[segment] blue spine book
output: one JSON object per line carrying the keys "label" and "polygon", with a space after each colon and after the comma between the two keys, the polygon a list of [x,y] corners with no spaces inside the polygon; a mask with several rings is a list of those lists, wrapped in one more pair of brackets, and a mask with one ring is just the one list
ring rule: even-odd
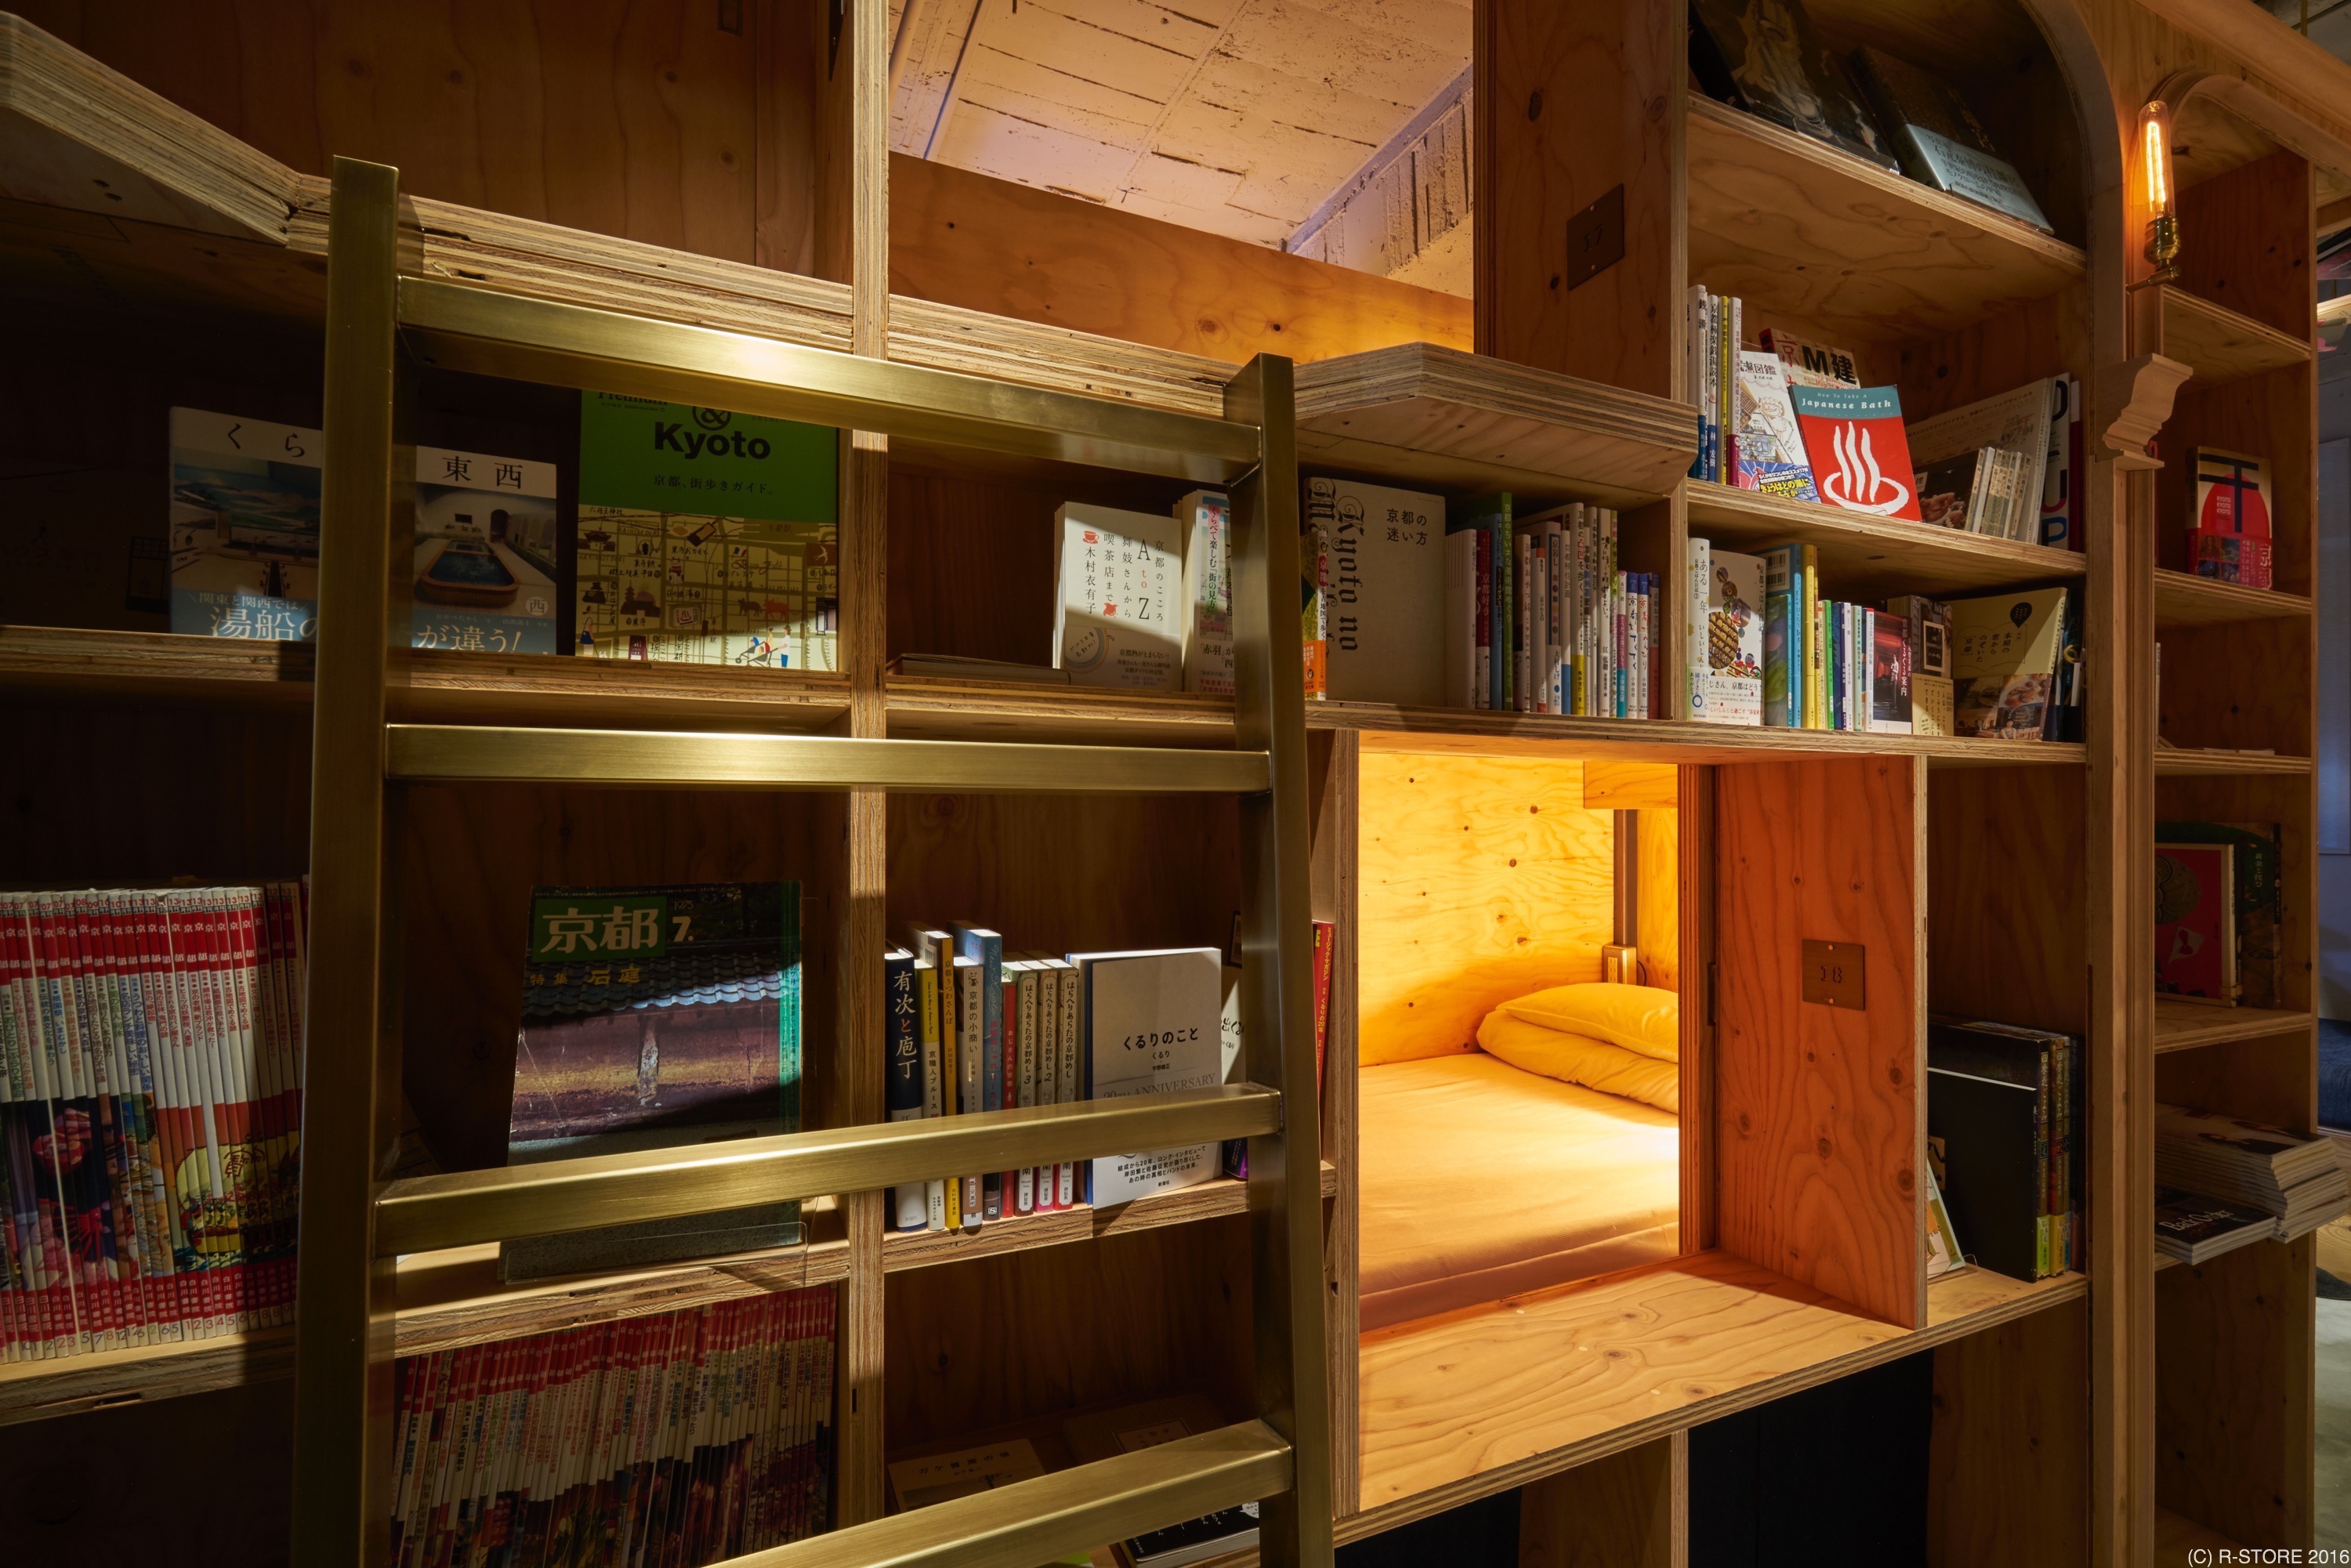
{"label": "blue spine book", "polygon": [[[893,948],[884,954],[885,992],[885,1109],[890,1122],[920,1120],[925,1113],[925,1085],[919,1011],[915,991],[915,956],[909,949]],[[892,1202],[895,1226],[903,1231],[927,1228],[927,1191],[921,1183],[893,1187]]]}
{"label": "blue spine book", "polygon": [[[981,977],[982,1038],[981,1110],[994,1111],[1005,1108],[1002,1061],[1004,1026],[1002,1008],[1002,937],[998,932],[966,922],[951,923],[957,956],[971,959],[979,966]],[[982,1176],[983,1218],[990,1222],[1004,1216],[1001,1172],[990,1172]]]}

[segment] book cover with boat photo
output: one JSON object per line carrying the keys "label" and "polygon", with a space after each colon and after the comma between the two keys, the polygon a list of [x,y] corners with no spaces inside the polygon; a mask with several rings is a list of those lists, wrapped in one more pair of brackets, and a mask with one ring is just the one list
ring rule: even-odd
{"label": "book cover with boat photo", "polygon": [[413,630],[415,647],[507,653],[556,653],[558,650],[558,487],[555,464],[431,447],[416,448],[415,538]]}
{"label": "book cover with boat photo", "polygon": [[[801,1005],[799,884],[789,883],[538,888],[533,892],[508,1140],[509,1163],[517,1165],[799,1131],[800,1119]],[[504,1243],[501,1266],[508,1280],[621,1268],[795,1244],[802,1239],[797,1203],[784,1203]]]}
{"label": "book cover with boat photo", "polygon": [[308,641],[314,638],[324,441],[320,431],[176,406],[170,410],[171,630],[176,633],[269,641]]}

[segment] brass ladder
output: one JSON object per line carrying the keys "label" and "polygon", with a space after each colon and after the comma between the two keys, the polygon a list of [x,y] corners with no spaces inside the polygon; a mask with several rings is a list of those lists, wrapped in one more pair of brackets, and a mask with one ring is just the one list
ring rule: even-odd
{"label": "brass ladder", "polygon": [[[1262,355],[1234,377],[1222,418],[1173,413],[427,279],[404,267],[396,170],[338,158],[332,185],[325,371],[325,462],[313,738],[312,905],[300,1229],[293,1549],[300,1568],[377,1568],[390,1548],[395,1258],[403,1253],[882,1187],[958,1170],[1003,1169],[1247,1136],[1258,1418],[1215,1431],[735,1559],[766,1568],[1019,1567],[1261,1499],[1261,1561],[1286,1568],[1332,1563],[1332,1519],[1311,992],[1291,363]],[[397,1129],[402,1037],[394,843],[407,783],[496,780],[633,788],[827,791],[1231,793],[1239,799],[1247,1086],[798,1133],[725,1144],[385,1181]],[[1235,514],[1236,748],[1226,751],[388,724],[387,690],[409,643],[405,571],[413,528],[395,426],[413,362],[1229,485]],[[852,1225],[880,1223],[872,1203],[851,1207]],[[879,1289],[878,1233],[865,1252]]]}

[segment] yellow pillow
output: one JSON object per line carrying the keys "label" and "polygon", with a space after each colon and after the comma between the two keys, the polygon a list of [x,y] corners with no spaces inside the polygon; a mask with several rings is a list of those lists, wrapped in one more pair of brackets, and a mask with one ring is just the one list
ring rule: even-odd
{"label": "yellow pillow", "polygon": [[1478,1032],[1479,1044],[1489,1054],[1520,1070],[1638,1101],[1667,1112],[1678,1114],[1678,1067],[1590,1037],[1549,1029],[1498,1010],[1482,1020]]}
{"label": "yellow pillow", "polygon": [[1657,988],[1604,982],[1564,985],[1503,1003],[1499,1010],[1520,1019],[1555,1030],[1589,1036],[1666,1062],[1679,1061],[1678,997],[1676,992]]}

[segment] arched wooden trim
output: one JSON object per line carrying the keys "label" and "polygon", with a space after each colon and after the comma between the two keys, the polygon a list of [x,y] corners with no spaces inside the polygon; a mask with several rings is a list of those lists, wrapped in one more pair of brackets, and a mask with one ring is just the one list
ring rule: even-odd
{"label": "arched wooden trim", "polygon": [[2268,137],[2272,141],[2342,177],[2351,179],[2351,143],[2303,118],[2291,106],[2241,78],[2191,68],[2173,74],[2160,84],[2153,97],[2172,104],[2175,127],[2180,110],[2199,99],[2221,108]]}

